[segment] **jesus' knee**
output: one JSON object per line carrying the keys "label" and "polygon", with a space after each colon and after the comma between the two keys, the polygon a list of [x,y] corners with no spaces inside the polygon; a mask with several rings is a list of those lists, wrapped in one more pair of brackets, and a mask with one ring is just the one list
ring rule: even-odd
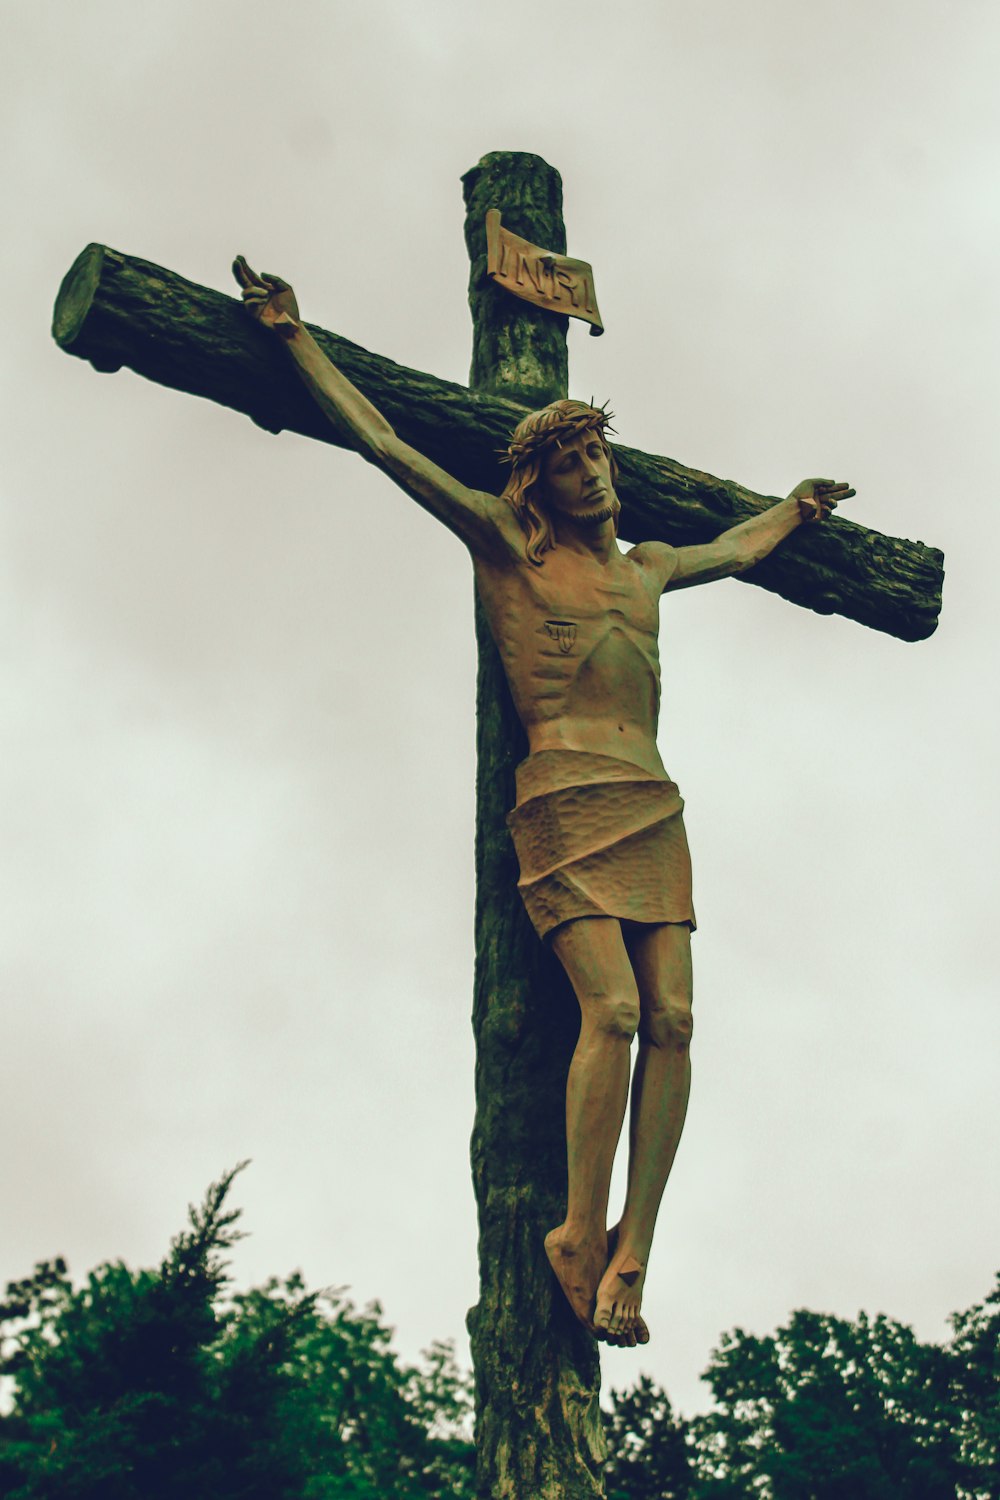
{"label": "jesus' knee", "polygon": [[604,991],[581,998],[582,1019],[584,1027],[594,1033],[631,1042],[640,1023],[640,1007],[638,997],[635,993],[609,991]]}
{"label": "jesus' knee", "polygon": [[666,993],[643,1005],[638,1029],[641,1041],[660,1048],[670,1048],[683,1053],[689,1049],[693,1031],[693,1019],[690,995],[682,992],[674,994]]}

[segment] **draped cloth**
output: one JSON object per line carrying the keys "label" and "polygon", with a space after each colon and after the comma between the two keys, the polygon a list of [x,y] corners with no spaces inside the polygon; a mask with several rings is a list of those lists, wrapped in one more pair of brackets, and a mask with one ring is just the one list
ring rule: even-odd
{"label": "draped cloth", "polygon": [[675,784],[664,776],[614,757],[571,750],[544,750],[529,756],[516,770],[516,803],[507,820],[520,864],[519,889],[535,929],[542,938],[562,923],[584,916],[607,916],[640,923],[686,922],[695,929],[690,856],[682,817],[683,801]]}

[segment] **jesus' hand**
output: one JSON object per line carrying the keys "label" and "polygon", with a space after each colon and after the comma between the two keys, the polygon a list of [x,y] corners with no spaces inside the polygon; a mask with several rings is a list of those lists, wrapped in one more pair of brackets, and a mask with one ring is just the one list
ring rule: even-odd
{"label": "jesus' hand", "polygon": [[233,273],[241,288],[245,308],[262,326],[270,328],[287,337],[296,331],[300,324],[300,316],[295,296],[291,287],[279,277],[266,273],[260,276],[251,269],[243,256],[238,256],[233,263]]}
{"label": "jesus' hand", "polygon": [[850,498],[856,494],[855,489],[846,484],[826,479],[815,478],[804,480],[797,485],[788,498],[798,500],[801,517],[804,522],[817,522],[827,519],[840,500]]}

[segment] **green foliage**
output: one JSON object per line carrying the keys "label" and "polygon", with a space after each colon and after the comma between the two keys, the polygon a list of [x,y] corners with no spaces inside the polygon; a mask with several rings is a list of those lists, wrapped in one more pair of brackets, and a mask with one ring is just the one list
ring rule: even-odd
{"label": "green foliage", "polygon": [[943,1345],[921,1343],[908,1326],[883,1317],[849,1320],[800,1311],[772,1335],[761,1338],[738,1329],[723,1338],[706,1373],[714,1395],[713,1410],[688,1422],[673,1413],[665,1393],[643,1376],[629,1392],[614,1394],[606,1420],[609,1448],[607,1491],[609,1500],[1000,1500],[1000,1279],[986,1301],[952,1318],[953,1338]]}
{"label": "green foliage", "polygon": [[0,1311],[0,1370],[14,1385],[9,1411],[0,1418],[0,1493],[8,1500],[231,1500],[427,1500],[471,1496],[472,1448],[467,1435],[470,1392],[448,1345],[435,1345],[419,1370],[399,1365],[377,1305],[358,1313],[339,1291],[308,1295],[298,1276],[227,1298],[226,1253],[238,1238],[238,1212],[225,1207],[234,1171],[213,1185],[157,1271],[132,1271],[120,1263],[102,1265],[75,1291],[62,1261],[42,1263],[31,1277],[11,1285]]}
{"label": "green foliage", "polygon": [[608,1500],[686,1500],[695,1494],[695,1479],[688,1448],[688,1425],[683,1418],[675,1417],[666,1394],[646,1376],[640,1376],[636,1385],[628,1391],[612,1393],[610,1411],[605,1414],[605,1427],[608,1445],[606,1484]]}
{"label": "green foliage", "polygon": [[[769,1500],[955,1500],[956,1496],[996,1495],[983,1481],[996,1454],[996,1324],[976,1309],[963,1322],[965,1346],[922,1344],[909,1327],[884,1317],[851,1320],[799,1311],[775,1335],[761,1338],[738,1330],[724,1337],[706,1373],[716,1399],[713,1411],[691,1423],[699,1482],[696,1494],[709,1500],[756,1496]],[[976,1390],[981,1416],[974,1420],[963,1392],[970,1385]]]}
{"label": "green foliage", "polygon": [[999,1274],[992,1292],[982,1303],[952,1317],[953,1339],[948,1347],[962,1456],[970,1474],[968,1493],[978,1500],[997,1500],[1000,1495],[1000,1278]]}
{"label": "green foliage", "polygon": [[[470,1500],[474,1493],[470,1377],[458,1368],[450,1344],[434,1344],[418,1368],[399,1363],[377,1303],[359,1312],[339,1289],[309,1294],[297,1274],[239,1294],[230,1292],[225,1257],[239,1237],[237,1212],[226,1207],[235,1171],[212,1186],[157,1270],[132,1271],[120,1262],[101,1265],[76,1289],[61,1259],[40,1263],[32,1276],[10,1285],[0,1309],[0,1371],[9,1397],[0,1421],[0,1494],[7,1500],[349,1500]],[[846,1319],[802,1311],[764,1338],[737,1329],[723,1338],[706,1372],[715,1398],[711,1412],[689,1421],[675,1414],[665,1393],[645,1377],[613,1398],[607,1415],[609,1500],[1000,1500],[1000,1280],[985,1301],[953,1317],[950,1343],[924,1345],[907,1326],[885,1317]]]}

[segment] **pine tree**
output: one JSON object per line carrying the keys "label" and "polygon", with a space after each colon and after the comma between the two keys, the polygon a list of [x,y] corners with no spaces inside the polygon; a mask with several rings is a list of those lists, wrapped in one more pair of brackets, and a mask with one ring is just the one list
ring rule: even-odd
{"label": "pine tree", "polygon": [[298,1275],[241,1294],[229,1295],[226,1255],[238,1238],[238,1211],[225,1206],[237,1168],[213,1184],[157,1271],[132,1271],[120,1262],[102,1265],[75,1290],[62,1260],[41,1263],[31,1277],[10,1286],[0,1312],[0,1371],[13,1382],[12,1408],[0,1420],[0,1492],[9,1500],[307,1500],[370,1500],[390,1494],[405,1500],[471,1496],[472,1447],[467,1433],[470,1396],[448,1345],[435,1346],[422,1369],[400,1366],[377,1305],[358,1313],[342,1292],[308,1293]]}

